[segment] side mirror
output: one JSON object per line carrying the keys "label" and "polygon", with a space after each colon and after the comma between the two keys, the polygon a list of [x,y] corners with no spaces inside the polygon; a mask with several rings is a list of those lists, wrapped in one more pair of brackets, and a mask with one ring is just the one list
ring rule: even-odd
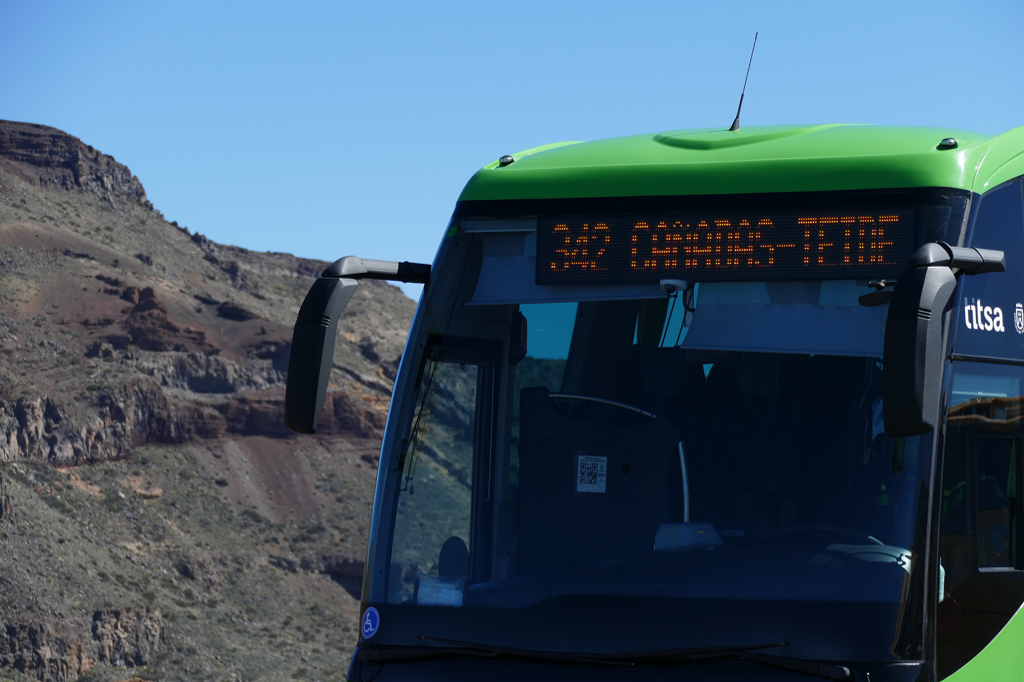
{"label": "side mirror", "polygon": [[370,260],[349,256],[338,260],[328,267],[314,283],[302,303],[295,324],[290,352],[285,401],[285,424],[293,432],[314,434],[318,425],[330,378],[339,318],[358,286],[360,279],[373,279],[420,283],[425,284],[429,281],[430,265]]}
{"label": "side mirror", "polygon": [[340,315],[358,287],[358,281],[353,279],[322,277],[316,280],[304,300],[296,320],[290,352],[285,399],[285,424],[293,432],[314,434],[319,422],[333,364],[335,342]]}
{"label": "side mirror", "polygon": [[978,274],[1005,271],[1004,252],[969,248],[951,247],[942,243],[930,243],[921,247],[912,255],[897,281],[889,306],[884,338],[883,417],[886,434],[891,437],[906,437],[930,432],[938,425],[945,329],[944,316],[959,274]]}

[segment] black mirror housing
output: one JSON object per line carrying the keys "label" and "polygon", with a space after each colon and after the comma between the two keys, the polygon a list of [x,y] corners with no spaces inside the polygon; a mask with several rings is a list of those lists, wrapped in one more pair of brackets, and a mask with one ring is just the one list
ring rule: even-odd
{"label": "black mirror housing", "polygon": [[931,432],[940,422],[940,398],[947,309],[959,274],[972,275],[1006,270],[1004,252],[980,249],[953,247],[939,242],[922,245],[909,259],[907,268],[899,275],[889,306],[884,339],[883,358],[883,418],[886,436],[907,437]]}
{"label": "black mirror housing", "polygon": [[290,352],[285,401],[285,424],[292,431],[309,434],[316,433],[331,373],[338,322],[341,313],[358,287],[358,280],[321,277],[315,281],[303,302],[296,320]]}
{"label": "black mirror housing", "polygon": [[347,255],[331,264],[312,285],[301,306],[295,323],[289,361],[285,401],[285,425],[294,432],[314,434],[318,426],[331,374],[338,322],[341,314],[357,289],[360,279],[412,282],[425,284],[429,283],[431,266],[426,264],[372,260]]}
{"label": "black mirror housing", "polygon": [[890,303],[884,338],[883,415],[886,434],[891,437],[906,437],[930,432],[939,422],[939,405],[944,332],[943,317],[956,283],[955,277],[948,266],[937,265],[926,267],[905,269],[900,275]]}

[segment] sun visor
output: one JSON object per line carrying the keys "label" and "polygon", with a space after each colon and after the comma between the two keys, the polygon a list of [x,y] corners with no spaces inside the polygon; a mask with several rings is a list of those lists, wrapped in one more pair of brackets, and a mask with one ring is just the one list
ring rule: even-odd
{"label": "sun visor", "polygon": [[603,300],[643,299],[664,297],[665,293],[658,284],[598,285],[564,285],[544,286],[535,284],[536,274],[536,233],[525,231],[513,232],[503,225],[504,230],[486,231],[479,225],[473,225],[474,231],[483,242],[483,255],[480,273],[475,291],[468,305],[488,305],[522,303],[565,302]]}
{"label": "sun visor", "polygon": [[881,357],[888,306],[862,307],[856,297],[868,291],[866,286],[853,281],[819,282],[767,283],[762,282],[705,284],[699,285],[695,312],[681,346],[687,348]]}
{"label": "sun visor", "polygon": [[486,258],[482,260],[481,271],[473,297],[468,305],[485,305],[519,303],[565,302],[582,301],[663,298],[665,293],[658,284],[607,285],[591,286],[562,285],[544,286],[535,284],[536,258],[528,256]]}

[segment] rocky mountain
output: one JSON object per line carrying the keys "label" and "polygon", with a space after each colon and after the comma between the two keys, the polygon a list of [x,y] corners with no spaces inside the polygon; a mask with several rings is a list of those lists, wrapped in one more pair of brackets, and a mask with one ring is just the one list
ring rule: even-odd
{"label": "rocky mountain", "polygon": [[0,623],[0,679],[282,680],[343,678],[355,636],[360,584],[381,433],[397,365],[415,306],[398,288],[373,280],[362,285],[341,320],[331,390],[316,437],[291,435],[281,420],[292,322],[306,290],[327,263],[222,245],[163,218],[129,169],[65,132],[39,125],[0,121]]}

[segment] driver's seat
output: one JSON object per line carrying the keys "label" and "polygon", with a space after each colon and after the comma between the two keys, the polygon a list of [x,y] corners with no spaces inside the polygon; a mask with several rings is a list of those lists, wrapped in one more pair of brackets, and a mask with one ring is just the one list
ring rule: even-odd
{"label": "driver's seat", "polygon": [[[578,399],[552,399],[547,388],[528,388],[521,391],[519,573],[558,568],[570,564],[653,551],[654,537],[659,525],[670,520],[665,477],[673,457],[678,457],[679,431],[670,419],[640,414],[625,407]],[[603,493],[599,491],[601,479],[587,470],[604,463]]]}

